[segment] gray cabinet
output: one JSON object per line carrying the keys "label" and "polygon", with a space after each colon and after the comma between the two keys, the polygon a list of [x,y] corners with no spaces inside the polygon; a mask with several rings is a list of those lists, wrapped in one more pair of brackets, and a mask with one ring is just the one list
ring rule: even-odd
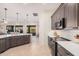
{"label": "gray cabinet", "polygon": [[10,43],[11,41],[11,47],[19,46],[25,44],[30,43],[30,35],[24,35],[20,36],[15,36],[11,37]]}
{"label": "gray cabinet", "polygon": [[51,55],[53,56],[57,56],[57,44],[54,40],[53,38],[49,37],[48,38],[48,44],[51,51]]}
{"label": "gray cabinet", "polygon": [[[70,41],[70,40],[63,38],[62,37],[55,39],[57,38],[52,37],[54,38],[48,36],[48,45],[51,51],[51,55],[54,56],[72,56],[72,54],[61,46],[56,42],[57,41]],[[54,40],[56,39],[56,41]]]}
{"label": "gray cabinet", "polygon": [[0,41],[0,53],[4,52],[6,50],[5,45],[5,38],[1,38]]}
{"label": "gray cabinet", "polygon": [[0,53],[4,52],[5,51],[10,48],[22,45],[30,43],[30,35],[23,35],[21,36],[15,36],[3,38],[0,38]]}
{"label": "gray cabinet", "polygon": [[79,14],[79,4],[77,3],[63,3],[65,4],[61,4],[59,7],[51,17],[51,29],[57,29],[55,25],[57,25],[55,23],[61,20],[62,20],[63,17],[65,20],[65,29],[71,29],[78,28],[79,24],[79,16],[78,18]]}
{"label": "gray cabinet", "polygon": [[59,22],[60,22],[60,19],[61,21],[64,17],[64,7],[65,9],[64,4],[61,4],[59,7],[51,17],[51,29],[59,29],[56,27],[56,23]]}
{"label": "gray cabinet", "polygon": [[10,37],[6,37],[8,38],[5,38],[5,48],[6,50],[10,48]]}
{"label": "gray cabinet", "polygon": [[16,46],[23,45],[24,44],[24,40],[22,36],[18,37],[20,36],[16,36]]}
{"label": "gray cabinet", "polygon": [[77,7],[76,9],[77,6],[76,5],[78,4],[74,3],[68,3],[64,4],[65,6],[65,14],[66,24],[66,28],[70,28],[77,27]]}
{"label": "gray cabinet", "polygon": [[52,30],[56,29],[55,26],[55,20],[54,16],[51,16],[51,29],[54,29]]}
{"label": "gray cabinet", "polygon": [[58,54],[57,52],[58,56],[73,56],[73,54],[72,54],[64,48],[58,44],[57,48],[58,46]]}
{"label": "gray cabinet", "polygon": [[25,44],[30,43],[30,35],[23,35],[21,36],[17,36],[16,43],[17,47],[19,45],[21,45]]}
{"label": "gray cabinet", "polygon": [[[24,40],[25,45],[26,43],[30,43],[30,35],[26,35],[28,36],[25,35],[25,42]],[[26,40],[26,38],[27,38],[27,39]]]}
{"label": "gray cabinet", "polygon": [[17,44],[16,40],[18,40],[17,37],[18,36],[14,36],[10,38],[10,43],[11,45],[9,46],[13,47],[17,46]]}

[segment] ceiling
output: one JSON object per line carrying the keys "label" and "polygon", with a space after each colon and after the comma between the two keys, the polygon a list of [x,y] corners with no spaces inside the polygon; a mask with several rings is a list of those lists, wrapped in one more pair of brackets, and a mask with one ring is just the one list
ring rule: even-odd
{"label": "ceiling", "polygon": [[39,19],[37,18],[32,17],[32,13],[38,13],[46,11],[47,12],[54,11],[59,5],[59,3],[0,3],[0,19],[3,19],[5,16],[4,17],[5,13],[4,7],[5,8],[9,9],[7,11],[7,17],[9,21],[14,21],[15,20],[16,22],[16,17],[17,17],[16,13],[18,12],[19,14],[19,18],[21,22],[25,19],[26,19],[26,14],[29,14],[29,18],[34,19]]}
{"label": "ceiling", "polygon": [[35,12],[43,11],[54,10],[52,9],[57,8],[55,7],[59,5],[59,3],[0,3],[0,7],[5,8],[5,7],[9,9],[22,10],[22,9],[28,11],[35,11],[33,12],[37,11]]}

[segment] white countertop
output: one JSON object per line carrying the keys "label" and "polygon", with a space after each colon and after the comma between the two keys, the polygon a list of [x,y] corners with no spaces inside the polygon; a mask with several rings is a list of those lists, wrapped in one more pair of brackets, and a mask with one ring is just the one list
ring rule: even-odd
{"label": "white countertop", "polygon": [[57,43],[63,47],[75,56],[79,56],[79,43],[76,43],[72,41],[57,41]]}
{"label": "white countertop", "polygon": [[51,30],[48,34],[48,36],[52,38],[57,36],[54,35],[54,29],[52,32]]}
{"label": "white countertop", "polygon": [[30,34],[8,34],[4,35],[0,35],[0,38],[4,38],[14,36],[26,35],[32,35]]}
{"label": "white countertop", "polygon": [[56,37],[54,33],[58,33],[56,34],[60,37],[64,37],[62,35],[62,31],[58,30],[51,30],[50,32],[49,30],[48,36],[52,38],[55,37]]}

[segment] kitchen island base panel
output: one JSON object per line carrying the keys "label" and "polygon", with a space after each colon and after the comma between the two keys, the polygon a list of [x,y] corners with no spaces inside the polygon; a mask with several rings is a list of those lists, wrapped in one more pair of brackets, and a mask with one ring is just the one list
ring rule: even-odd
{"label": "kitchen island base panel", "polygon": [[20,46],[25,44],[29,44],[30,42],[30,36],[32,35],[22,35],[18,36],[13,36],[2,38],[0,38],[0,53],[2,53],[7,50],[14,47]]}

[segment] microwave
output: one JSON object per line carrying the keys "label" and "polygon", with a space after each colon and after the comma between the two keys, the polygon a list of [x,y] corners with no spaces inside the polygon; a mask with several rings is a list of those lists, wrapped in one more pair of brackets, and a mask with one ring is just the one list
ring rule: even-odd
{"label": "microwave", "polygon": [[55,27],[57,30],[62,29],[64,29],[66,26],[65,22],[66,24],[65,19],[66,18],[62,18],[61,20],[55,23]]}

